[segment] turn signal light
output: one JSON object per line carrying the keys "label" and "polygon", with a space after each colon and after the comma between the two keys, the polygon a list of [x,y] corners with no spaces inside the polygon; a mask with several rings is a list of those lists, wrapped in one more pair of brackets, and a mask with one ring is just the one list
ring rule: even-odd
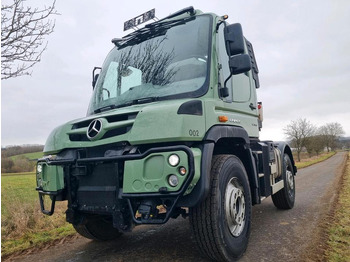
{"label": "turn signal light", "polygon": [[219,122],[227,122],[228,121],[228,117],[226,116],[219,116],[218,119],[219,117]]}
{"label": "turn signal light", "polygon": [[180,175],[184,176],[185,175],[187,171],[185,167],[180,167],[179,170]]}

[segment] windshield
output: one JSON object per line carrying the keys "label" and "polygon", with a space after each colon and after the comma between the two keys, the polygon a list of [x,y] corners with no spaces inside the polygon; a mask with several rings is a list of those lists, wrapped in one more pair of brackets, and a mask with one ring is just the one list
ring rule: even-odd
{"label": "windshield", "polygon": [[88,115],[113,108],[165,99],[202,96],[207,90],[207,83],[209,52],[209,16],[200,16],[185,19],[151,24],[140,30],[125,37],[118,47],[113,48],[104,62],[89,105]]}

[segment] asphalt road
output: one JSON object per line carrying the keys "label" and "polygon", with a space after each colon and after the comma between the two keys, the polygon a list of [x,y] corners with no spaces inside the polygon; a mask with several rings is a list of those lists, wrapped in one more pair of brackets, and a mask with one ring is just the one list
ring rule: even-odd
{"label": "asphalt road", "polygon": [[[319,224],[326,219],[336,195],[336,188],[340,181],[342,167],[345,162],[346,153],[338,153],[330,159],[299,171],[296,177],[296,201],[294,209],[282,211],[275,208],[270,197],[261,204],[253,207],[252,231],[248,249],[240,261],[301,261],[303,256],[312,250],[319,233]],[[196,243],[192,240],[188,219],[179,218],[161,226],[139,226],[131,233],[125,234],[120,239],[110,242],[95,242],[80,237],[62,244],[58,244],[40,252],[16,258],[14,261],[115,261],[208,261],[201,257],[196,248]]]}

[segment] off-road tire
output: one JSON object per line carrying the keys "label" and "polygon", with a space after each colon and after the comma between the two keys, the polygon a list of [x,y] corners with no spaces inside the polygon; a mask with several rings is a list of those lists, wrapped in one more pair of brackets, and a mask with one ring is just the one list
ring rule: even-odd
{"label": "off-road tire", "polygon": [[76,225],[73,225],[76,231],[81,235],[86,238],[99,241],[106,241],[115,239],[121,236],[123,234],[117,230],[119,229],[117,229],[113,227],[111,219],[106,218],[101,216],[96,216],[94,217],[90,217],[85,219],[84,223]]}
{"label": "off-road tire", "polygon": [[284,154],[282,172],[282,178],[284,182],[284,188],[279,191],[275,194],[272,195],[272,199],[275,206],[279,209],[291,209],[294,207],[295,199],[295,178],[294,170],[292,164],[292,163],[288,154]]}
{"label": "off-road tire", "polygon": [[[251,197],[248,179],[246,171],[240,159],[232,155],[216,155],[212,160],[210,192],[205,200],[195,207],[190,209],[190,219],[191,229],[201,253],[212,260],[219,261],[233,261],[239,259],[243,254],[247,247],[250,234],[251,224]],[[226,212],[237,213],[244,216],[244,223],[233,225],[230,215]],[[231,189],[237,189],[241,198],[234,200]],[[230,223],[237,230],[233,233],[229,227]],[[241,206],[237,205],[240,199]],[[231,208],[226,208],[228,203]]]}

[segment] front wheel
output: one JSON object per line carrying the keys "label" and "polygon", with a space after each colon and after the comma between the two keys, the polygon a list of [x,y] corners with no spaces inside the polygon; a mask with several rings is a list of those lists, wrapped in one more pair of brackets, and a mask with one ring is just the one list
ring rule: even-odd
{"label": "front wheel", "polygon": [[90,216],[92,217],[85,218],[85,220],[83,224],[73,225],[75,229],[78,233],[84,237],[95,240],[102,241],[112,240],[121,236],[123,234],[117,230],[119,229],[114,228],[113,226],[112,219],[108,217],[98,216]]}
{"label": "front wheel", "polygon": [[211,174],[211,191],[205,200],[199,205],[190,209],[190,224],[201,253],[213,260],[220,261],[232,261],[241,257],[246,250],[250,234],[251,222],[251,197],[249,184],[247,174],[243,164],[237,156],[227,155],[213,156]]}

